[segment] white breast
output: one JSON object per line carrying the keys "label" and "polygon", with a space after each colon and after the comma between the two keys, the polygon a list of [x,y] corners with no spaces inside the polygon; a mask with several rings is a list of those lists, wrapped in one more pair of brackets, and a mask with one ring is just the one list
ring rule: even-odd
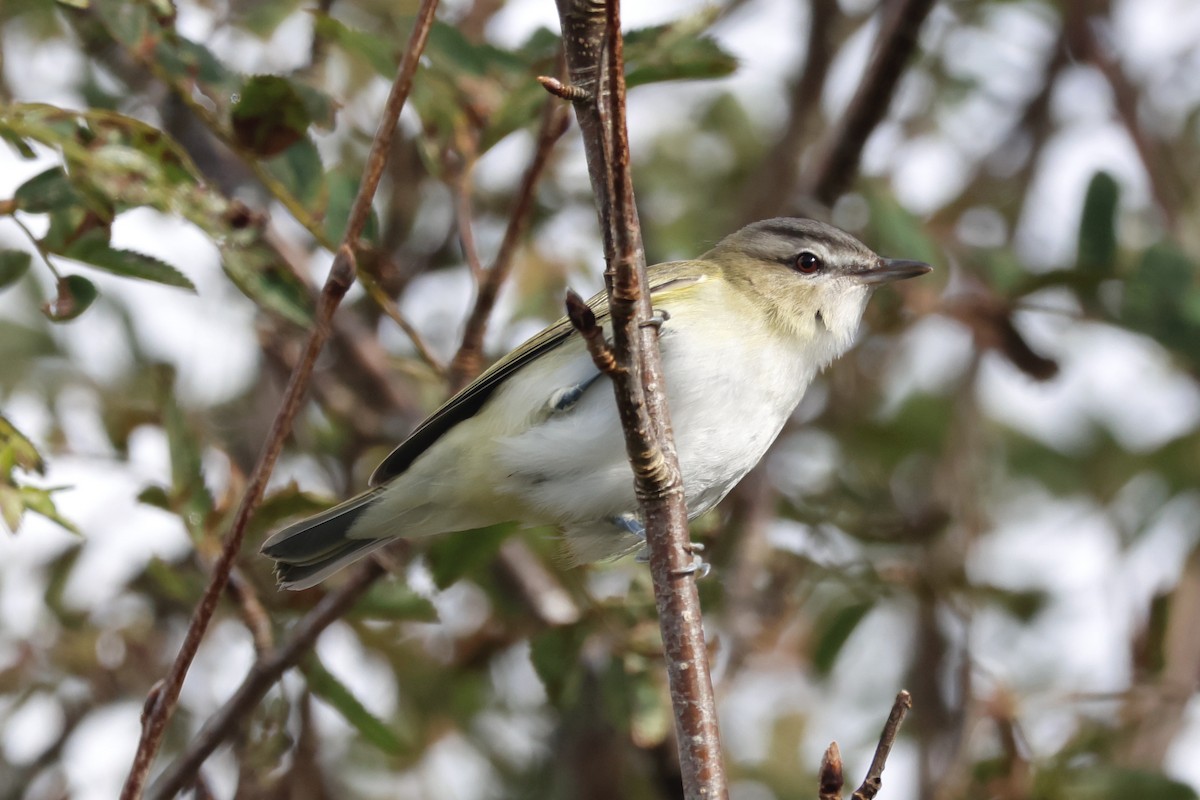
{"label": "white breast", "polygon": [[694,517],[715,505],[764,455],[801,399],[819,365],[798,341],[750,321],[754,316],[737,308],[740,297],[723,298],[724,314],[680,320],[675,328],[665,331],[662,346],[672,420],[690,514]]}

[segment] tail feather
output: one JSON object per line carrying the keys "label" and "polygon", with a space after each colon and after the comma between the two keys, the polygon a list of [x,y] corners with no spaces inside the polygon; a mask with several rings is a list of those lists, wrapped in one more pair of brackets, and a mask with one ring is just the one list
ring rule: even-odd
{"label": "tail feather", "polygon": [[309,588],[340,569],[386,543],[390,539],[350,538],[349,533],[359,517],[381,493],[380,488],[357,496],[322,513],[294,524],[269,537],[261,547],[261,552],[276,561],[276,574],[281,587],[295,590]]}

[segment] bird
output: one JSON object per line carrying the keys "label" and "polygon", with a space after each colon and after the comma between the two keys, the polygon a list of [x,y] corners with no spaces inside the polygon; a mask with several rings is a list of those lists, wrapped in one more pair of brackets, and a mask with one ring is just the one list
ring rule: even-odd
{"label": "bird", "polygon": [[[467,531],[504,522],[556,527],[563,532],[570,562],[598,562],[642,550],[645,536],[613,393],[570,321],[564,317],[523,343],[439,407],[378,465],[366,491],[322,513],[287,526],[264,541],[260,551],[274,561],[281,588],[306,589],[394,539]],[[697,259],[660,263],[646,270],[657,322],[665,386],[689,520],[711,510],[760,461],[800,402],[815,376],[853,345],[870,294],[881,284],[926,274],[932,267],[920,261],[882,258],[850,234],[817,220],[782,217],[754,222],[725,237]],[[600,293],[587,301],[600,324],[611,331],[606,294]]]}

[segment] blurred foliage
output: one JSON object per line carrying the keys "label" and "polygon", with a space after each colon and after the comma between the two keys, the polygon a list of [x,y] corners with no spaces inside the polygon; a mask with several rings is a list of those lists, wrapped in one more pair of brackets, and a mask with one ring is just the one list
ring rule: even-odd
{"label": "blurred foliage", "polygon": [[[905,732],[917,798],[1196,798],[1170,754],[1197,740],[1182,711],[1195,692],[1197,620],[1196,498],[1200,480],[1200,400],[1200,228],[1186,166],[1200,163],[1200,99],[1168,52],[1144,47],[1136,70],[1125,40],[1079,41],[1117,23],[1107,4],[996,1],[940,5],[889,118],[869,140],[861,176],[828,214],[884,255],[929,260],[939,274],[877,294],[858,347],[820,378],[762,470],[694,528],[715,568],[702,590],[733,777],[744,797],[814,797],[816,764],[800,759],[835,738],[864,762],[896,689],[912,689],[917,707]],[[17,574],[1,592],[0,645],[0,730],[0,800],[95,794],[71,759],[96,744],[106,711],[130,723],[174,653],[266,433],[313,308],[313,284],[343,233],[384,93],[416,14],[416,2],[259,0],[12,0],[0,5],[0,147],[11,175],[0,203],[0,509]],[[419,543],[400,576],[377,583],[242,723],[225,756],[204,768],[226,797],[394,797],[441,797],[452,782],[466,797],[669,798],[679,790],[672,725],[649,578],[635,563],[565,569],[554,533],[503,525]],[[805,97],[799,70],[858,63],[878,21],[862,4],[837,4],[820,40],[829,64],[812,63],[777,4],[729,2],[627,33],[637,193],[650,261],[698,254],[760,207],[779,214],[815,213],[789,163],[811,171],[857,77],[835,68]],[[514,7],[483,0],[446,7],[432,32],[364,238],[362,267],[444,358],[454,348],[471,277],[457,214],[467,208],[479,258],[487,264],[508,221],[546,94],[534,78],[559,73],[559,35],[541,26],[512,31]],[[355,293],[343,304],[278,476],[253,518],[234,590],[223,604],[164,747],[163,764],[185,751],[267,638],[283,643],[329,591],[279,593],[253,542],[358,490],[378,460],[447,390],[371,298]],[[570,130],[538,188],[513,277],[492,323],[497,353],[559,313],[564,284],[597,287],[602,267],[590,189]],[[1062,153],[1100,128],[1129,141],[1141,162],[1093,157],[1084,171]],[[1113,89],[1082,122],[1050,100],[1077,91],[1080,70]],[[145,221],[182,221],[212,247],[211,259],[145,235]],[[1013,574],[1010,538],[1036,531],[1052,576]],[[1108,558],[1104,610],[1082,617],[1078,570]],[[1100,330],[1147,353],[1132,367],[1098,355],[1088,339]],[[742,47],[745,25],[780,62],[773,73]],[[513,570],[504,553],[517,541],[539,577]],[[1038,423],[1051,398],[1076,434]],[[119,476],[133,491],[86,500]],[[1067,650],[1099,628],[1107,646]],[[1064,557],[1058,536],[1092,549]],[[1047,245],[1047,218],[1067,247]]]}

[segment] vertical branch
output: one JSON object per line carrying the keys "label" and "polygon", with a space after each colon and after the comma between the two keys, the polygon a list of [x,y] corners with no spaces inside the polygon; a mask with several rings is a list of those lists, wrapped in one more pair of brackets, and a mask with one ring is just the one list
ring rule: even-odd
{"label": "vertical branch", "polygon": [[209,581],[190,622],[182,646],[166,677],[156,684],[146,701],[141,735],[133,763],[121,794],[122,800],[140,799],[152,764],[159,749],[168,722],[176,706],[184,680],[214,613],[242,544],[246,528],[263,495],[271,473],[305,395],[317,356],[329,335],[333,314],[354,280],[359,239],[382,174],[401,109],[406,100],[433,21],[437,0],[423,0],[368,157],[359,191],[352,207],[344,236],[319,299],[313,327],[308,336],[302,357],[291,374],[285,393]]}
{"label": "vertical branch", "polygon": [[920,27],[932,8],[935,0],[898,0],[887,9],[874,52],[855,94],[837,124],[828,130],[819,148],[820,154],[811,171],[803,177],[800,187],[803,193],[828,206],[845,190],[856,173],[863,149],[870,134],[885,116],[905,65],[917,47]]}
{"label": "vertical branch", "polygon": [[[604,238],[615,365],[606,371],[612,379],[636,490],[644,521],[677,735],[685,798],[724,798],[728,794],[720,750],[715,705],[695,584],[682,482],[671,431],[656,327],[646,324],[652,312],[646,277],[644,251],[633,193],[625,107],[624,61],[618,1],[557,0],[571,85],[565,87],[543,80],[549,90],[572,100],[584,139],[585,151]],[[587,314],[571,315],[587,338]],[[604,348],[592,347],[599,368],[605,368]]]}

